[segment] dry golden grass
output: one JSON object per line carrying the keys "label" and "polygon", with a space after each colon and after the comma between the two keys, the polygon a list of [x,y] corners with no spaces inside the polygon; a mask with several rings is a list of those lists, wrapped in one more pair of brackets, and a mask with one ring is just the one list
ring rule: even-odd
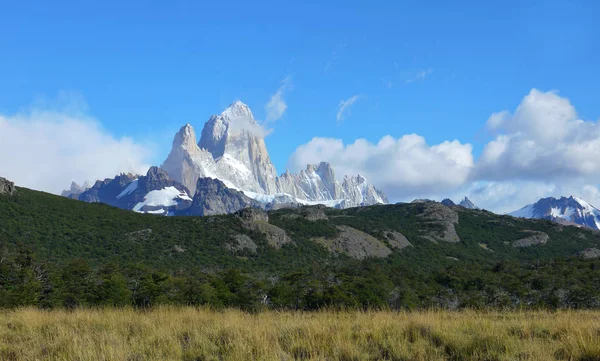
{"label": "dry golden grass", "polygon": [[146,312],[123,309],[60,311],[43,311],[32,308],[0,311],[0,360],[292,360],[296,359],[315,360],[588,360],[600,360],[600,312],[591,311],[531,312],[477,312],[473,311],[451,312],[440,311],[399,313],[389,312],[265,312],[254,314],[231,310],[221,312],[191,308],[162,307]]}

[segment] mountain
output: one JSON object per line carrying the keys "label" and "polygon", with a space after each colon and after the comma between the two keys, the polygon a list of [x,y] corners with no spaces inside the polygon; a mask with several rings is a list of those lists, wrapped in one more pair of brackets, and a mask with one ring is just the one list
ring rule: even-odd
{"label": "mountain", "polygon": [[600,211],[579,197],[570,196],[569,198],[563,197],[557,199],[552,197],[544,198],[533,204],[530,204],[518,210],[508,213],[510,215],[515,217],[535,219],[545,219],[562,222],[567,222],[595,229],[600,231]]}
{"label": "mountain", "polygon": [[182,184],[171,179],[166,171],[153,165],[144,176],[136,176],[129,174],[122,174],[114,178],[96,182],[93,187],[87,189],[76,197],[73,195],[69,197],[90,203],[97,202],[140,213],[146,213],[164,215],[211,215],[231,213],[247,207],[264,207],[264,205],[246,196],[242,192],[228,188],[218,179],[207,177],[198,178],[193,196],[191,192]]}
{"label": "mountain", "polygon": [[465,196],[465,197],[458,205],[464,208],[471,209],[479,209],[474,203]]}
{"label": "mountain", "polygon": [[172,178],[187,187],[193,194],[198,178],[207,177],[220,179],[227,187],[241,191],[251,198],[277,202],[278,198],[296,203],[315,202],[342,207],[360,206],[387,202],[386,196],[361,176],[344,176],[342,182],[337,181],[332,167],[324,162],[312,165],[307,165],[306,169],[295,174],[288,171],[278,176],[269,156],[264,139],[264,131],[255,120],[249,107],[237,100],[220,114],[211,116],[202,129],[200,140],[196,144],[196,135],[192,126],[188,124],[182,127],[174,138],[172,150],[161,166]]}
{"label": "mountain", "polygon": [[61,194],[61,196],[68,197],[66,198],[78,199],[79,195],[85,191],[86,191],[86,189],[90,188],[87,182],[82,186],[78,185],[76,182],[72,182],[70,187],[68,190],[64,190]]}
{"label": "mountain", "polygon": [[182,214],[189,215],[196,215],[200,216],[226,214],[233,213],[242,209],[249,208],[259,208],[264,207],[264,205],[246,196],[237,190],[226,187],[225,184],[217,179],[207,178],[199,178],[197,182],[196,191],[191,206]]}
{"label": "mountain", "polygon": [[447,198],[446,198],[444,199],[440,202],[440,203],[449,207],[453,206],[457,206],[456,205],[451,199]]}
{"label": "mountain", "polygon": [[130,174],[122,174],[114,178],[96,182],[92,187],[79,194],[77,199],[87,202],[100,202],[120,208],[143,213],[164,214],[175,214],[175,212],[189,207],[192,202],[189,190],[178,182],[171,180],[165,171],[153,165],[144,176],[137,176]]}

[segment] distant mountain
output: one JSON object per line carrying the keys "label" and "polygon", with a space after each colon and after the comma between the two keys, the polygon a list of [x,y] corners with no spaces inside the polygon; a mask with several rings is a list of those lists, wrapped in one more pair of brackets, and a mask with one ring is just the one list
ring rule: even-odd
{"label": "distant mountain", "polygon": [[[278,176],[269,156],[263,136],[263,131],[254,118],[250,108],[237,100],[220,114],[211,116],[205,124],[198,142],[192,125],[186,124],[175,135],[170,153],[160,167],[152,167],[146,176],[122,174],[114,178],[96,182],[92,187],[80,186],[72,182],[70,189],[63,192],[63,196],[90,202],[101,202],[122,208],[151,213],[170,215],[181,214],[184,208],[188,214],[237,211],[237,204],[257,206],[267,209],[304,205],[323,204],[331,207],[344,208],[388,203],[387,197],[360,175],[343,177],[341,182],[337,181],[334,171],[329,163],[310,164],[298,173],[286,172]],[[192,200],[196,195],[208,198],[200,203]],[[186,209],[200,204],[203,211]],[[217,207],[219,195],[225,197],[221,205]],[[200,184],[204,187],[199,195],[196,187]],[[213,183],[206,179],[219,180]]]}
{"label": "distant mountain", "polygon": [[479,209],[474,203],[465,196],[465,197],[459,204],[459,206],[469,209]]}
{"label": "distant mountain", "polygon": [[451,199],[447,198],[443,199],[440,203],[447,206],[456,206],[456,205]]}
{"label": "distant mountain", "polygon": [[464,198],[461,202],[457,204],[450,199],[448,198],[443,199],[440,203],[450,207],[454,206],[458,206],[469,209],[479,209],[468,197],[464,197]]}
{"label": "distant mountain", "polygon": [[509,215],[522,218],[545,219],[562,222],[567,222],[595,229],[600,230],[600,211],[579,197],[570,196],[569,198],[563,197],[559,199],[551,197],[541,199],[537,202],[526,206],[516,211],[508,213]]}
{"label": "distant mountain", "polygon": [[98,202],[137,212],[164,215],[211,215],[231,213],[247,207],[265,207],[261,203],[254,200],[234,189],[230,189],[217,179],[205,177],[197,179],[196,193],[192,196],[190,191],[182,184],[171,179],[166,171],[154,166],[150,168],[145,176],[136,176],[129,174],[122,174],[114,178],[96,182],[93,187],[87,189],[76,196],[71,193],[70,198],[78,199],[89,203]]}
{"label": "distant mountain", "polygon": [[251,198],[273,201],[283,197],[296,203],[319,203],[341,207],[361,206],[388,202],[386,196],[361,176],[345,176],[340,184],[336,179],[334,171],[329,163],[310,164],[303,170],[298,173],[286,172],[278,176],[269,156],[261,130],[248,106],[237,100],[220,114],[211,116],[205,124],[198,142],[193,127],[188,124],[182,127],[174,138],[172,150],[161,166],[172,178],[185,186],[194,194],[197,179],[203,177],[220,179],[227,187],[241,191]]}

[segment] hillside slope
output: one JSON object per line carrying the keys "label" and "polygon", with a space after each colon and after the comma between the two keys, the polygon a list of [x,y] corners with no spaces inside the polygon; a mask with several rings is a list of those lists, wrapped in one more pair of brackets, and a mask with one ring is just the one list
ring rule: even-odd
{"label": "hillside slope", "polygon": [[[272,288],[301,282],[304,286],[318,281],[318,293],[311,307],[331,303],[370,304],[389,303],[401,289],[411,290],[402,296],[418,307],[436,301],[448,307],[456,303],[431,294],[436,289],[452,299],[462,292],[463,283],[477,275],[486,286],[494,284],[504,293],[517,291],[503,289],[501,283],[517,279],[524,291],[528,286],[522,273],[535,275],[529,265],[548,268],[545,275],[553,280],[546,288],[566,287],[570,282],[563,268],[581,269],[593,274],[580,277],[583,286],[600,285],[598,259],[585,260],[577,258],[577,254],[594,255],[600,247],[600,233],[589,230],[565,226],[548,221],[521,219],[431,202],[373,206],[339,210],[320,206],[278,210],[267,213],[260,210],[245,210],[232,215],[204,217],[163,217],[126,211],[100,204],[91,204],[18,187],[12,196],[0,196],[0,249],[5,258],[18,262],[25,248],[38,264],[57,274],[72,266],[73,260],[78,259],[87,264],[93,275],[111,264],[122,273],[129,291],[133,288],[132,267],[150,274],[157,272],[172,280],[178,277],[219,279],[232,270],[263,283],[260,290],[273,300]],[[322,293],[333,287],[344,294],[343,301],[333,301]],[[345,287],[366,289],[374,300],[363,300]],[[588,294],[595,303],[597,292]],[[508,274],[497,274],[501,268]],[[15,273],[6,268],[7,275]]]}

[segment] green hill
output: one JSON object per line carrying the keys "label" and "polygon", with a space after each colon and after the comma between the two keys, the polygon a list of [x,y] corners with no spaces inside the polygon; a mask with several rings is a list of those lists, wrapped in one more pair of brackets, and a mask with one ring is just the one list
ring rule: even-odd
{"label": "green hill", "polygon": [[230,306],[254,309],[262,307],[311,309],[323,307],[389,307],[394,308],[455,307],[600,307],[600,260],[575,256],[586,249],[600,248],[600,232],[562,225],[547,221],[517,219],[484,211],[444,206],[438,203],[421,203],[382,205],[342,210],[314,207],[273,211],[267,214],[257,210],[246,210],[234,215],[203,217],[167,217],[139,214],[100,204],[90,204],[18,187],[14,196],[0,195],[0,306],[7,307],[30,304],[44,307],[90,305],[210,304],[216,307]]}

